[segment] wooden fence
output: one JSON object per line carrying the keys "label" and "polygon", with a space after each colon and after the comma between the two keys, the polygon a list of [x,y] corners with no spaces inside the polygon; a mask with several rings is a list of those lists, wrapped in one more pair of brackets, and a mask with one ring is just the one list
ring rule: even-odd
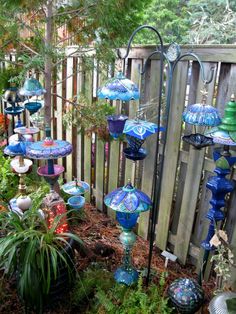
{"label": "wooden fence", "polygon": [[[212,160],[212,148],[197,150],[182,142],[181,137],[192,130],[181,122],[181,115],[186,106],[200,101],[203,84],[200,78],[198,63],[188,58],[178,63],[174,74],[166,149],[164,153],[164,168],[160,200],[160,208],[156,230],[156,244],[161,250],[169,249],[178,256],[178,260],[185,264],[187,260],[200,267],[203,253],[200,247],[200,242],[206,237],[209,221],[204,217],[208,210],[211,193],[206,187],[207,179],[212,175],[215,166]],[[58,160],[66,169],[65,176],[66,180],[71,180],[75,176],[91,184],[91,192],[87,197],[87,201],[94,201],[98,209],[112,215],[111,211],[104,206],[103,199],[106,194],[127,181],[129,178],[146,193],[151,196],[154,165],[156,135],[149,137],[144,145],[148,151],[147,159],[136,164],[124,158],[122,152],[126,143],[113,141],[106,143],[98,139],[96,135],[90,137],[77,132],[75,127],[70,129],[63,126],[62,119],[68,108],[64,99],[70,98],[79,93],[84,93],[90,101],[96,100],[95,90],[103,83],[109,72],[97,68],[93,70],[83,71],[83,60],[75,55],[68,58],[58,70],[58,78],[53,90],[62,98],[53,97],[53,118],[52,125],[54,138],[65,139],[73,143],[73,154],[66,158],[66,161]],[[204,46],[182,47],[182,53],[192,50],[199,56],[203,63],[207,75],[211,67],[215,67],[213,81],[209,84],[207,103],[212,104],[223,114],[225,104],[229,101],[231,94],[236,92],[236,46]],[[126,106],[129,117],[133,117],[139,105],[154,102],[160,92],[158,88],[160,62],[157,57],[153,57],[148,64],[146,72],[141,78],[140,72],[146,59],[154,47],[136,47],[131,50],[125,66],[125,73],[140,86],[142,96],[140,102],[132,102]],[[236,192],[233,192],[227,203],[225,227],[228,233],[231,243],[235,243],[236,237],[235,221],[236,217]],[[138,232],[143,238],[148,238],[149,213],[143,213],[139,219],[138,226]],[[165,103],[163,103],[163,115],[162,120],[165,124]],[[147,113],[151,120],[155,122],[155,115]],[[76,47],[71,47],[67,49],[70,55]]]}

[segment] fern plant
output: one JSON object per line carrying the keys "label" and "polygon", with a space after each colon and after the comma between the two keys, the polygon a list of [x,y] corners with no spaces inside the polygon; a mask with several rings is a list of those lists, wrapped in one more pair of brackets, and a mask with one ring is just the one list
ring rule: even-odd
{"label": "fern plant", "polygon": [[121,285],[116,284],[114,287],[107,292],[99,288],[96,296],[97,300],[96,309],[98,305],[97,313],[118,314],[134,314],[153,313],[168,314],[172,312],[172,309],[168,305],[168,300],[163,296],[164,292],[164,273],[161,277],[158,285],[151,284],[148,289],[144,289],[143,284],[142,277],[140,276],[137,286],[132,287],[128,287]]}

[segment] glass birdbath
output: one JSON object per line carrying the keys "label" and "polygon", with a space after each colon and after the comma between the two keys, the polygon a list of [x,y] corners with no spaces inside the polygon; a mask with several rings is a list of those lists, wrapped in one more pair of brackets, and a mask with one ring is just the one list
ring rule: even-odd
{"label": "glass birdbath", "polygon": [[151,200],[146,194],[132,186],[130,182],[123,187],[116,189],[110,193],[104,198],[104,202],[107,206],[116,211],[116,217],[118,221],[122,227],[123,231],[120,236],[120,240],[124,249],[123,263],[115,272],[114,277],[117,282],[122,283],[127,285],[131,285],[138,280],[138,273],[132,264],[131,257],[131,251],[134,244],[136,240],[136,236],[132,230],[133,227],[135,226],[140,213],[147,211],[151,208],[152,204]]}
{"label": "glass birdbath", "polygon": [[67,194],[75,196],[82,195],[83,195],[87,192],[88,192],[90,188],[89,184],[84,181],[82,181],[75,179],[76,180],[67,183],[62,186],[63,191]]}
{"label": "glass birdbath", "polygon": [[50,185],[52,191],[54,186],[57,181],[59,176],[64,172],[64,167],[59,165],[54,164],[53,160],[64,157],[68,156],[72,151],[72,146],[69,142],[61,140],[53,140],[50,135],[51,131],[48,127],[46,130],[46,138],[42,141],[38,141],[31,144],[27,146],[26,155],[28,157],[31,159],[47,160],[47,165],[39,167],[37,171],[39,175],[44,177],[44,178]]}

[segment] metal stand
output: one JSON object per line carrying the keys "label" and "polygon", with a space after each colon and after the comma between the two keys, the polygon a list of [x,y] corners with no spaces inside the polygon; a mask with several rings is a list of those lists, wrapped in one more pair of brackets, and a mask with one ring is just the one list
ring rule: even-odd
{"label": "metal stand", "polygon": [[[152,195],[153,205],[151,212],[150,219],[150,241],[148,263],[148,268],[146,284],[148,285],[150,274],[153,247],[155,236],[155,231],[159,209],[160,203],[160,199],[161,187],[163,172],[164,159],[162,156],[162,160],[159,167],[158,165],[158,161],[160,157],[160,133],[161,115],[161,111],[163,84],[164,60],[166,60],[168,67],[167,95],[166,104],[166,122],[165,129],[168,130],[168,123],[170,107],[172,88],[173,74],[175,69],[178,62],[184,58],[191,56],[199,63],[200,67],[201,78],[205,84],[209,84],[213,78],[214,68],[211,69],[211,75],[209,79],[210,80],[206,80],[203,66],[198,56],[192,52],[181,55],[180,47],[175,43],[170,45],[167,50],[164,49],[162,37],[156,28],[146,25],[144,25],[137,28],[132,34],[129,40],[126,52],[124,56],[120,56],[122,55],[118,49],[118,54],[119,58],[125,60],[128,56],[134,36],[140,31],[144,29],[148,29],[156,33],[158,40],[160,44],[148,57],[144,65],[143,71],[141,72],[142,76],[146,70],[148,62],[154,55],[159,55],[160,59],[160,73],[158,105],[157,112],[158,110],[157,126],[158,124],[157,140],[155,158],[154,172],[153,183]],[[166,132],[164,132],[163,141],[163,151],[165,151],[166,141]]]}

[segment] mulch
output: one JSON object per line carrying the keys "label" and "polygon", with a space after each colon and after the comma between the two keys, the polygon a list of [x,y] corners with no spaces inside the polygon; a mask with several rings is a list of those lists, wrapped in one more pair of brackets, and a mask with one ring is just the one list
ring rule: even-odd
{"label": "mulch", "polygon": [[[119,237],[121,230],[118,224],[104,214],[100,212],[91,205],[87,204],[84,210],[84,216],[78,218],[78,222],[73,224],[71,228],[73,232],[77,234],[85,243],[85,250],[80,248],[76,254],[76,264],[78,271],[84,271],[92,262],[101,263],[106,266],[107,270],[114,271],[122,261],[123,253],[123,249]],[[182,266],[177,262],[173,262],[169,261],[167,271],[164,266],[165,260],[161,255],[161,251],[156,247],[154,247],[151,267],[152,271],[155,275],[157,280],[160,273],[168,271],[168,275],[166,279],[166,289],[172,281],[178,278],[184,277],[197,279],[194,266],[189,264]],[[24,313],[23,308],[18,298],[14,283],[7,282],[4,288],[4,292],[5,296],[0,305],[0,314],[11,313],[17,314]],[[139,270],[143,270],[147,268],[149,246],[149,242],[138,236],[132,252],[132,258],[134,266]],[[205,303],[201,314],[209,313],[207,309],[209,301],[212,297],[214,289],[214,280],[212,278],[207,282],[202,284],[205,292]],[[68,308],[68,303],[63,306],[63,301],[55,310],[45,312],[48,314],[61,314],[72,313]]]}

